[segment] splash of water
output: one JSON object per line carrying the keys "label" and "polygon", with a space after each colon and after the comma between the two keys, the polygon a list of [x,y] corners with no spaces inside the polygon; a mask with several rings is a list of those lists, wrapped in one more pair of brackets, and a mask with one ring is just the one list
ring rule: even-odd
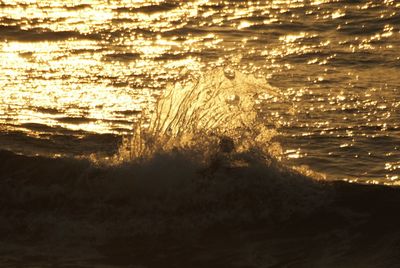
{"label": "splash of water", "polygon": [[[326,187],[275,161],[274,148],[280,148],[271,141],[276,132],[265,128],[265,122],[258,117],[257,106],[259,101],[267,95],[277,95],[276,91],[264,80],[240,73],[218,69],[211,73],[207,73],[187,84],[168,87],[151,115],[144,111],[142,120],[137,122],[134,135],[122,145],[117,165],[98,166],[79,159],[48,159],[0,154],[0,159],[10,159],[3,168],[3,178],[7,178],[0,188],[0,203],[9,205],[11,215],[15,215],[14,208],[18,207],[30,212],[22,217],[13,217],[0,224],[0,233],[17,233],[12,227],[21,221],[30,226],[34,226],[43,237],[60,238],[82,236],[105,240],[136,235],[181,232],[191,233],[220,224],[251,224],[260,222],[272,224],[288,220],[297,215],[307,215],[329,203],[330,199]],[[87,217],[65,217],[71,213]],[[51,226],[43,231],[41,226]],[[34,209],[38,209],[36,213],[31,213]],[[15,173],[22,166],[22,171]]]}
{"label": "splash of water", "polygon": [[218,147],[222,138],[233,141],[236,153],[244,152],[255,146],[264,151],[278,151],[279,146],[271,142],[271,138],[276,134],[274,130],[268,130],[257,116],[256,104],[260,101],[259,95],[268,95],[275,96],[279,93],[269,85],[265,79],[257,78],[252,75],[246,75],[234,70],[227,71],[221,68],[202,75],[198,78],[184,85],[178,84],[168,87],[158,102],[153,113],[148,117],[146,111],[142,114],[142,118],[134,126],[134,135],[130,138],[125,140],[120,150],[119,155],[120,160],[127,160],[147,158],[158,152],[166,152],[176,149],[183,150],[187,149],[210,153]]}

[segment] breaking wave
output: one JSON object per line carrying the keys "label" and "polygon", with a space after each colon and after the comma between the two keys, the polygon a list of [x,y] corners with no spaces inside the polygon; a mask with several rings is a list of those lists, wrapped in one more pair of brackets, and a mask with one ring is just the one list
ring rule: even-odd
{"label": "breaking wave", "polygon": [[156,153],[177,150],[188,149],[205,154],[203,158],[217,153],[221,139],[231,141],[234,147],[231,153],[242,153],[254,149],[261,151],[266,154],[278,156],[280,149],[279,145],[271,141],[276,134],[276,130],[265,128],[266,123],[258,119],[257,106],[264,98],[278,97],[279,93],[269,85],[265,79],[256,78],[252,75],[246,75],[232,70],[217,69],[212,72],[207,73],[183,85],[179,83],[166,89],[151,114],[145,109],[139,121],[134,126],[134,132],[133,136],[125,140],[118,156],[120,160],[135,160],[152,156]]}
{"label": "breaking wave", "polygon": [[328,203],[329,195],[326,187],[290,168],[283,166],[279,160],[280,146],[272,141],[276,132],[265,127],[266,123],[257,116],[257,105],[263,98],[277,97],[278,93],[264,80],[234,72],[217,70],[185,85],[178,85],[168,88],[152,112],[145,110],[135,126],[135,134],[123,143],[118,154],[113,158],[92,158],[95,162],[82,159],[55,159],[21,156],[2,151],[0,203],[6,216],[0,226],[0,234],[32,234],[49,238],[82,235],[94,237],[125,236],[149,233],[161,233],[173,230],[201,229],[220,224],[234,224],[261,222],[275,223],[288,220],[295,215],[306,215]]}
{"label": "breaking wave", "polygon": [[[267,127],[271,123],[260,117],[257,106],[266,98],[280,98],[279,93],[264,80],[238,73],[216,70],[186,84],[168,87],[153,109],[145,110],[134,127],[134,134],[123,142],[118,153],[114,157],[68,158],[64,157],[54,158],[18,155],[8,151],[0,151],[0,245],[6,245],[10,257],[0,261],[0,265],[10,267],[16,263],[13,256],[27,255],[27,264],[34,255],[47,264],[49,257],[68,263],[78,264],[80,255],[84,264],[96,259],[102,264],[108,261],[119,265],[122,257],[131,256],[126,263],[152,263],[154,254],[157,268],[167,261],[186,262],[188,267],[205,267],[192,265],[205,254],[209,254],[217,264],[224,254],[235,256],[238,248],[251,248],[267,257],[257,267],[272,266],[280,267],[290,263],[305,267],[327,263],[334,267],[343,260],[353,264],[355,255],[369,267],[369,256],[380,263],[377,267],[387,267],[399,261],[395,251],[398,247],[398,220],[392,217],[400,201],[398,189],[349,184],[344,182],[327,183],[316,180],[282,164],[280,157],[280,145],[274,142],[276,131]],[[233,238],[221,246],[212,246],[213,242]],[[243,252],[235,258],[241,261],[246,260]],[[305,252],[309,252],[303,260],[297,258]],[[175,260],[177,249],[181,255]],[[371,246],[378,240],[376,248]],[[359,239],[358,230],[363,232]],[[92,263],[88,267],[98,267]],[[370,242],[366,239],[372,234]]]}

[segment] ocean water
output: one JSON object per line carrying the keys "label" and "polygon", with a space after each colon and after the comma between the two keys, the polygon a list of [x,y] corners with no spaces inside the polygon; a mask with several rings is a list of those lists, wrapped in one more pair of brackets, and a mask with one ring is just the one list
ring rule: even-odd
{"label": "ocean water", "polygon": [[277,131],[276,140],[282,147],[281,160],[291,165],[321,173],[327,179],[396,184],[399,179],[400,139],[400,26],[400,4],[395,1],[341,1],[337,0],[295,1],[99,1],[13,1],[0,1],[0,148],[29,155],[72,156],[95,154],[111,155],[115,153],[123,136],[134,134],[134,125],[144,110],[151,110],[169,84],[183,83],[220,67],[265,79],[279,93],[279,97],[264,98],[258,109],[259,119],[266,127]]}
{"label": "ocean water", "polygon": [[0,0],[0,267],[363,267],[398,267],[400,262],[400,219],[397,212],[400,204],[400,146],[400,2],[392,0],[372,1],[314,0],[228,1],[96,0],[90,1]]}

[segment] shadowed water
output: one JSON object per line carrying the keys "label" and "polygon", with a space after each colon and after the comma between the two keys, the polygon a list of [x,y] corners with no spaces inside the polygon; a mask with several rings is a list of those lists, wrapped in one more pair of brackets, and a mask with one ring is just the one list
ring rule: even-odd
{"label": "shadowed water", "polygon": [[203,75],[218,66],[236,69],[241,72],[266,78],[286,98],[272,99],[261,107],[267,128],[278,130],[285,161],[294,165],[305,165],[331,179],[359,180],[363,182],[396,184],[399,177],[399,75],[399,4],[395,1],[333,1],[263,1],[257,2],[235,1],[100,1],[77,2],[71,1],[0,1],[0,8],[0,142],[1,148],[32,155],[36,154],[66,156],[98,154],[113,155],[116,151],[122,135],[134,133],[133,126],[144,109],[151,110],[168,83],[185,82],[192,76]]}

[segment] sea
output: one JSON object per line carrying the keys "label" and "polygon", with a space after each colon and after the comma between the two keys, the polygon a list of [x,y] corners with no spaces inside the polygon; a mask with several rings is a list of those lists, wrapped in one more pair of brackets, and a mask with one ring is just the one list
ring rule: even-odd
{"label": "sea", "polygon": [[325,175],[328,179],[390,184],[396,184],[400,178],[400,78],[399,74],[400,60],[400,4],[396,1],[341,1],[337,0],[295,1],[29,1],[0,1],[0,92],[0,148],[24,154],[44,154],[52,156],[72,156],[96,153],[113,154],[121,137],[132,133],[133,125],[141,111],[159,99],[168,84],[183,82],[191,75],[200,75],[219,67],[232,69],[264,78],[285,97],[267,102],[261,109],[269,127],[277,130],[279,142],[283,149],[283,161],[294,166],[303,166]]}
{"label": "sea", "polygon": [[[217,242],[213,230],[195,246],[188,240],[175,252],[173,242],[161,239],[156,249],[145,239],[138,245],[125,237],[153,235],[178,230],[203,230],[221,223],[236,221],[241,226],[267,221],[268,227],[283,222],[295,215],[307,215],[337,200],[324,183],[351,183],[362,189],[371,184],[394,189],[400,184],[400,2],[396,0],[275,0],[253,1],[229,0],[81,0],[0,0],[0,174],[2,187],[0,233],[16,243],[0,242],[0,264],[6,267],[21,267],[33,263],[38,267],[158,267],[223,267],[216,256],[210,257],[206,247],[223,258],[238,261],[228,267],[398,267],[390,249],[398,247],[398,240],[385,233],[376,247],[364,248],[370,241],[360,240],[352,228],[366,219],[360,209],[342,210],[335,219],[326,217],[328,209],[318,217],[318,235],[311,235],[313,245],[304,261],[299,254],[308,234],[297,233],[290,239],[290,231],[280,229],[267,246],[252,239],[259,233],[245,233],[247,244],[233,238],[232,243],[241,247],[238,254],[229,241]],[[330,222],[351,222],[343,229],[324,233],[322,218]],[[135,257],[144,266],[131,266],[127,248],[141,248]],[[366,209],[384,204],[391,207],[380,191],[375,203],[364,202]],[[369,199],[367,190],[354,195],[354,200],[342,193],[356,207],[360,197]],[[74,259],[78,250],[91,257],[83,261]],[[109,253],[110,266],[104,257],[99,257],[99,251]],[[43,241],[33,247],[21,247],[33,241]],[[382,254],[377,247],[385,242],[389,243]],[[189,252],[200,252],[196,260],[191,259]],[[362,252],[348,250],[355,245],[363,248]],[[377,220],[379,230],[389,230]],[[51,245],[63,245],[56,253]],[[97,251],[84,243],[97,244]],[[284,249],[289,245],[296,245],[293,251]],[[261,228],[264,236],[271,237],[270,233]],[[148,258],[153,249],[158,255]],[[211,240],[220,246],[210,246]],[[333,242],[327,247],[323,241]]]}

